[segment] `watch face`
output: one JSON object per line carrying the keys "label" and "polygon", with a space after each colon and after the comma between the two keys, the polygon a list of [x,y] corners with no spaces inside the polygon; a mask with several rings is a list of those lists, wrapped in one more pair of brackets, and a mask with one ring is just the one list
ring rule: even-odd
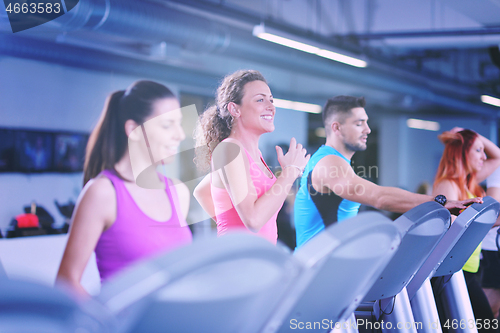
{"label": "watch face", "polygon": [[440,204],[444,206],[446,204],[446,200],[447,201],[445,196],[443,195],[437,195],[434,200]]}

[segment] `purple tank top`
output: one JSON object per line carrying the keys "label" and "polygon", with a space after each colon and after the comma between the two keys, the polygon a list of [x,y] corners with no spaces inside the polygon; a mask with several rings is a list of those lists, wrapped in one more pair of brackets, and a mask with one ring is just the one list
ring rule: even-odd
{"label": "purple tank top", "polygon": [[104,281],[119,271],[140,259],[144,259],[192,242],[192,234],[185,220],[180,213],[179,201],[174,187],[169,187],[173,183],[165,177],[167,195],[172,207],[172,213],[169,221],[161,222],[151,219],[140,209],[125,186],[124,181],[108,169],[100,173],[110,179],[115,189],[116,195],[117,211],[116,220],[110,228],[102,233],[95,249],[97,266],[101,277],[101,281]]}

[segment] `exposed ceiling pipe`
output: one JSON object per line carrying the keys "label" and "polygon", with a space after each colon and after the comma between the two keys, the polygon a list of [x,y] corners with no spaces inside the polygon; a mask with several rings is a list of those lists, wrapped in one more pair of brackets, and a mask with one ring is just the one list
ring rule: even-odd
{"label": "exposed ceiling pipe", "polygon": [[347,35],[344,37],[354,37],[358,39],[367,40],[379,39],[396,38],[410,38],[433,37],[440,37],[469,36],[497,35],[500,35],[500,28],[490,28],[486,29],[472,29],[464,30],[466,29],[452,30],[442,30],[410,31],[388,32],[369,33],[363,34]]}
{"label": "exposed ceiling pipe", "polygon": [[174,82],[180,86],[185,91],[194,91],[190,88],[195,81],[199,86],[193,88],[203,87],[211,94],[216,87],[218,76],[191,70],[187,71],[177,66],[173,66],[135,59],[114,54],[111,54],[91,49],[50,42],[33,38],[19,36],[16,34],[0,34],[0,54],[19,58],[30,59],[66,66],[75,67],[108,72],[116,72],[136,76]]}
{"label": "exposed ceiling pipe", "polygon": [[148,42],[158,43],[163,42],[177,44],[188,50],[200,52],[212,52],[223,51],[229,42],[229,33],[220,25],[207,19],[193,16],[180,11],[153,3],[137,1],[111,0],[81,0],[78,5],[71,11],[54,21],[59,24],[59,29],[63,31],[86,30],[91,30],[101,33],[115,35],[139,42]]}
{"label": "exposed ceiling pipe", "polygon": [[498,35],[466,36],[445,36],[429,37],[407,38],[387,38],[382,40],[370,41],[369,44],[372,47],[381,47],[386,46],[402,48],[435,49],[451,49],[480,48],[484,48],[496,45],[500,45],[500,34]]}
{"label": "exposed ceiling pipe", "polygon": [[488,29],[452,30],[430,31],[386,32],[362,34],[358,34],[346,36],[343,38],[355,38],[363,41],[367,41],[371,47],[382,47],[386,46],[408,48],[442,49],[457,48],[475,48],[488,47],[500,44],[500,28],[491,28]]}
{"label": "exposed ceiling pipe", "polygon": [[[59,31],[88,30],[113,35],[136,42],[165,42],[180,45],[184,48],[195,52],[222,51],[226,55],[274,66],[287,71],[295,71],[314,76],[412,96],[441,105],[455,111],[472,112],[494,118],[497,114],[489,107],[474,102],[474,98],[480,95],[478,88],[442,79],[433,80],[422,75],[373,61],[368,69],[359,69],[348,66],[334,64],[330,61],[278,46],[271,45],[252,36],[250,32],[217,25],[207,19],[178,11],[155,3],[120,0],[81,0],[74,13],[63,15],[57,22]],[[10,41],[0,42],[0,53],[9,55],[67,64],[91,68],[102,70],[110,63],[108,58],[104,64],[95,64],[82,53],[80,48],[75,48],[74,52],[63,53],[63,49],[56,51],[62,45],[46,43],[30,43],[21,37],[9,36]],[[180,76],[185,75],[192,71],[171,66],[170,70]],[[120,63],[124,67],[136,65],[123,59]],[[153,63],[150,67],[161,71],[162,65]],[[93,56],[100,53],[88,51]],[[192,75],[203,75],[199,71]],[[129,68],[122,69],[125,73]],[[70,48],[64,47],[65,52]]]}
{"label": "exposed ceiling pipe", "polygon": [[[490,108],[479,103],[480,90],[472,86],[462,85],[452,81],[439,78],[434,79],[386,64],[370,60],[370,66],[362,69],[335,63],[322,59],[317,60],[315,56],[298,51],[284,51],[283,47],[259,40],[252,42],[233,33],[231,44],[226,53],[230,53],[235,56],[252,61],[259,59],[269,65],[292,71],[300,71],[315,76],[373,88],[377,88],[398,93],[417,97],[427,101],[445,106],[452,110],[485,115],[491,117],[496,117],[496,113]],[[288,52],[288,56],[284,56],[284,52]],[[477,104],[472,101],[478,100]]]}

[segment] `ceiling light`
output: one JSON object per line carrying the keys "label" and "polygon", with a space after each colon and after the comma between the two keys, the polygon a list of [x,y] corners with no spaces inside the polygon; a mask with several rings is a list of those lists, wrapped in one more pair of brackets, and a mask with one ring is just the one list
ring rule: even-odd
{"label": "ceiling light", "polygon": [[355,67],[359,67],[362,68],[367,67],[367,62],[362,60],[351,57],[331,51],[325,50],[323,49],[316,53],[319,56],[327,58],[335,61],[344,63]]}
{"label": "ceiling light", "polygon": [[321,105],[299,102],[286,100],[274,98],[273,101],[274,106],[280,108],[306,112],[313,113],[321,113],[322,109]]}
{"label": "ceiling light", "polygon": [[484,103],[499,107],[500,107],[500,99],[490,96],[486,95],[482,95],[481,97],[481,101]]}
{"label": "ceiling light", "polygon": [[439,123],[434,121],[430,121],[418,119],[410,118],[411,119],[407,119],[407,126],[410,128],[425,130],[434,131],[439,131],[440,127]]}
{"label": "ceiling light", "polygon": [[368,66],[366,61],[329,50],[329,47],[323,48],[320,46],[315,46],[308,43],[297,41],[298,37],[290,37],[292,38],[283,37],[284,33],[280,32],[272,31],[268,28],[265,28],[264,24],[254,26],[253,31],[253,35],[259,38],[308,53],[346,64],[357,67],[363,68]]}
{"label": "ceiling light", "polygon": [[316,47],[303,43],[299,42],[286,38],[271,34],[263,32],[264,33],[259,33],[257,37],[275,43],[282,45],[299,50],[305,52],[315,54],[320,50],[318,47]]}

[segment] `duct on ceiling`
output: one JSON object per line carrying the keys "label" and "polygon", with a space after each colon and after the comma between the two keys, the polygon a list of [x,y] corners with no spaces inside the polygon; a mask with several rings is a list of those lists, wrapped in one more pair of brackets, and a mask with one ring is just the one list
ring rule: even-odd
{"label": "duct on ceiling", "polygon": [[371,46],[376,47],[387,46],[407,48],[443,49],[472,48],[485,48],[500,45],[500,28],[491,28],[489,29],[455,30],[427,31],[395,32],[364,34],[359,34],[355,36],[358,39],[368,41]]}
{"label": "duct on ceiling", "polygon": [[213,52],[222,51],[229,44],[229,33],[220,25],[205,18],[196,17],[174,9],[154,3],[129,0],[80,0],[78,6],[56,20],[58,27],[61,31],[90,30],[100,33],[115,35],[128,39],[142,42],[159,43],[163,42],[176,44],[187,50],[198,52]]}
{"label": "duct on ceiling", "polygon": [[[496,112],[479,102],[480,91],[476,87],[438,78],[434,80],[414,72],[398,68],[383,62],[371,60],[369,68],[363,69],[355,68],[265,42],[254,37],[248,32],[213,22],[206,18],[193,15],[159,3],[129,0],[80,0],[78,5],[71,11],[54,21],[54,25],[59,32],[83,31],[102,40],[104,35],[115,36],[136,42],[159,43],[164,42],[174,44],[193,52],[223,52],[226,56],[263,63],[285,70],[302,72],[310,75],[339,81],[343,81],[411,96],[447,107],[456,111],[473,112],[490,117],[496,117]],[[23,34],[8,36],[9,42],[0,43],[0,53],[40,60],[40,54],[46,51],[43,57],[47,61],[57,62],[57,57],[64,57],[66,62],[73,65],[83,56],[77,47],[73,51],[69,46],[64,49],[69,53],[62,56],[60,52],[50,52],[45,45],[45,51],[37,48],[37,44],[27,42]],[[87,60],[83,66],[90,66]]]}

